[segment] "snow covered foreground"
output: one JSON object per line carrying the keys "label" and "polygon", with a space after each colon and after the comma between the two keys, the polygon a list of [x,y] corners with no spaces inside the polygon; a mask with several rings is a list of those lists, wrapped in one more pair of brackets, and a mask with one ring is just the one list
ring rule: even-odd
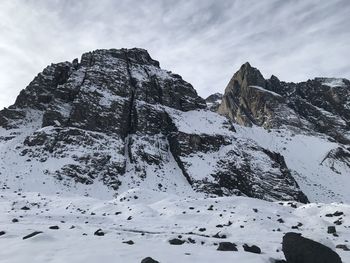
{"label": "snow covered foreground", "polygon": [[[282,238],[285,232],[302,232],[304,237],[308,237],[327,245],[334,249],[337,244],[346,244],[350,237],[350,206],[343,204],[310,204],[306,205],[287,203],[275,203],[244,197],[200,198],[188,198],[140,189],[132,189],[112,200],[104,200],[81,196],[72,196],[59,194],[53,195],[44,195],[32,192],[14,193],[6,190],[1,193],[0,202],[0,230],[5,232],[0,238],[0,263],[33,262],[82,262],[86,263],[101,262],[140,262],[144,258],[149,256],[163,263],[188,262],[211,262],[219,260],[221,262],[259,263],[272,262],[271,258],[284,259],[281,247]],[[218,242],[227,241],[237,244],[238,252],[230,252],[216,251]],[[255,254],[243,251],[243,243],[260,246],[263,254]],[[337,226],[338,238],[327,233],[327,227],[339,218],[342,224]],[[336,248],[344,263],[350,262],[350,253]],[[187,242],[182,245],[170,245],[168,240],[179,237]],[[44,232],[26,240],[22,238],[34,231]],[[337,211],[345,214],[338,216],[326,217],[326,214],[332,214]],[[97,229],[102,229],[104,236],[93,235]],[[58,226],[60,229],[49,229],[50,226]],[[132,245],[122,242],[133,240]],[[19,222],[11,222],[16,218]]]}

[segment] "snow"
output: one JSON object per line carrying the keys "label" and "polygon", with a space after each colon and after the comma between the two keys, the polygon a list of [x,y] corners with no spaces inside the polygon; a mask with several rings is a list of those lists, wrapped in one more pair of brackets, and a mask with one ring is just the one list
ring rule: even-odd
{"label": "snow", "polygon": [[166,108],[166,110],[172,118],[179,131],[186,133],[193,134],[204,134],[213,135],[217,134],[228,135],[233,135],[233,132],[229,130],[231,127],[231,125],[225,117],[211,111],[207,110],[196,110],[184,112],[176,110],[170,108]]}
{"label": "snow", "polygon": [[248,86],[253,88],[256,89],[257,89],[261,91],[269,93],[275,96],[281,97],[281,95],[272,91],[265,89],[259,86],[257,86],[251,85],[253,86]]}
{"label": "snow", "polygon": [[339,78],[323,78],[321,82],[323,85],[328,86],[332,88],[339,87],[346,87],[345,82],[344,84],[343,79]]}
{"label": "snow", "polygon": [[[211,262],[220,260],[220,262],[269,263],[271,258],[282,259],[281,244],[283,234],[290,231],[303,233],[303,236],[319,241],[333,248],[338,244],[342,244],[350,238],[350,231],[346,227],[349,223],[350,206],[342,204],[316,204],[300,205],[295,209],[284,203],[279,204],[243,197],[205,198],[186,198],[166,193],[160,194],[144,188],[131,189],[114,199],[104,200],[81,196],[66,196],[61,193],[54,195],[45,195],[34,192],[15,193],[3,190],[0,200],[0,231],[6,231],[5,235],[0,236],[0,246],[5,249],[0,249],[0,261],[4,263],[31,262],[80,262],[84,263],[107,262],[140,262],[144,258],[149,256],[161,262],[173,263],[178,262]],[[338,237],[327,234],[327,228],[336,219],[324,216],[328,213],[332,213],[336,211],[344,212],[343,225],[337,227]],[[225,252],[217,251],[217,243],[227,241],[237,244],[238,252]],[[241,246],[245,243],[259,246],[263,254],[246,253]],[[167,241],[180,235],[184,241],[191,237],[196,243],[188,242],[179,246],[170,245]],[[344,263],[350,261],[350,253],[337,249]],[[34,231],[42,231],[43,233],[24,241],[22,237]],[[96,236],[92,233],[101,228],[105,232],[105,236]],[[212,236],[218,233],[227,235],[227,239],[217,239]],[[298,229],[290,229],[299,223],[304,224]],[[48,228],[54,225],[60,226],[57,231]],[[136,244],[130,245],[121,242],[131,240]],[[12,218],[20,219],[18,223],[11,223]],[[20,210],[24,206],[28,206],[31,210]],[[280,217],[286,223],[277,223]],[[222,229],[215,226],[219,224],[223,225]],[[206,228],[202,233],[198,228]],[[212,205],[214,210],[207,210]],[[278,227],[282,231],[275,231]],[[258,210],[254,213],[253,208]]]}

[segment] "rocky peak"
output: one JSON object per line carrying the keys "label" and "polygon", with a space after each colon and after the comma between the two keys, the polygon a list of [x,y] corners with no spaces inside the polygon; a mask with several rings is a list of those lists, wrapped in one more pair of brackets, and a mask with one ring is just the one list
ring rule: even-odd
{"label": "rocky peak", "polygon": [[205,99],[208,109],[212,111],[217,111],[218,108],[222,100],[223,94],[219,93],[215,93],[209,96]]}
{"label": "rocky peak", "polygon": [[350,83],[347,79],[324,78],[318,78],[304,82],[296,83],[289,83],[280,81],[276,76],[272,75],[270,79],[265,80],[258,70],[245,63],[233,76],[226,88],[222,101],[217,111],[222,114],[228,117],[234,122],[247,126],[256,125],[268,128],[280,128],[286,126],[293,127],[303,131],[320,133],[324,133],[331,137],[337,141],[348,144],[350,141],[350,136],[348,132],[348,128],[350,124]]}
{"label": "rocky peak", "polygon": [[251,86],[256,86],[265,87],[265,80],[264,78],[258,69],[253,67],[248,63],[250,62],[245,62],[241,67],[234,75],[230,82],[234,82],[233,85],[238,85],[243,88]]}

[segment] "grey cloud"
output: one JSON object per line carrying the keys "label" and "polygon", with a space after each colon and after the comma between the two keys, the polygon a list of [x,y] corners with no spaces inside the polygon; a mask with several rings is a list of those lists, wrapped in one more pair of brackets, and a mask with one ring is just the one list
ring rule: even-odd
{"label": "grey cloud", "polygon": [[99,48],[142,47],[148,49],[152,57],[160,61],[163,68],[169,69],[181,75],[194,86],[203,97],[218,91],[223,91],[232,74],[246,61],[259,68],[266,78],[273,74],[286,81],[299,81],[318,76],[350,77],[350,1],[346,0],[325,1],[321,0],[266,0],[262,1],[244,0],[187,0],[169,1],[155,0],[121,1],[105,0],[54,0],[50,1],[38,0],[14,0],[0,2],[0,107],[11,105],[17,94],[49,63],[74,59],[84,52]]}

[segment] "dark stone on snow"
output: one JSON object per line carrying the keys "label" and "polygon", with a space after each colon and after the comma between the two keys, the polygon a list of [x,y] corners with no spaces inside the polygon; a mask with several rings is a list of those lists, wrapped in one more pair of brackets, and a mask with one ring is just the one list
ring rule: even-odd
{"label": "dark stone on snow", "polygon": [[244,251],[254,253],[259,254],[261,253],[261,249],[258,246],[254,245],[250,246],[246,244],[244,244],[243,247]]}
{"label": "dark stone on snow", "polygon": [[11,222],[15,223],[19,222],[19,220],[15,218],[11,220],[13,221]]}
{"label": "dark stone on snow", "polygon": [[237,246],[236,244],[229,242],[220,242],[218,247],[217,250],[220,251],[238,251]]}
{"label": "dark stone on snow", "polygon": [[336,248],[341,249],[345,251],[350,251],[350,249],[346,246],[348,245],[342,244],[338,244],[340,245],[336,245]]}
{"label": "dark stone on snow", "polygon": [[327,231],[328,234],[332,234],[336,233],[336,227],[334,226],[328,226]]}
{"label": "dark stone on snow", "polygon": [[7,233],[4,231],[0,231],[0,236],[5,235]]}
{"label": "dark stone on snow", "polygon": [[22,210],[30,210],[30,208],[26,206],[25,206],[20,209]]}
{"label": "dark stone on snow", "polygon": [[341,263],[341,260],[338,254],[328,247],[313,240],[302,237],[301,234],[289,232],[283,238],[282,249],[284,253],[286,259],[288,263]]}
{"label": "dark stone on snow", "polygon": [[127,241],[121,242],[129,245],[133,245],[135,243],[131,240]]}
{"label": "dark stone on snow", "polygon": [[172,245],[181,245],[185,243],[185,241],[177,238],[176,238],[169,240],[169,243]]}
{"label": "dark stone on snow", "polygon": [[39,234],[44,233],[41,231],[35,231],[27,235],[22,238],[23,240],[31,238]]}
{"label": "dark stone on snow", "polygon": [[103,236],[106,234],[101,230],[103,229],[99,229],[95,231],[94,234],[94,235],[99,236]]}
{"label": "dark stone on snow", "polygon": [[58,228],[60,227],[56,225],[54,226],[50,226],[49,229],[56,230],[60,229]]}
{"label": "dark stone on snow", "polygon": [[159,262],[150,257],[148,257],[144,258],[141,262],[142,263],[159,263]]}

